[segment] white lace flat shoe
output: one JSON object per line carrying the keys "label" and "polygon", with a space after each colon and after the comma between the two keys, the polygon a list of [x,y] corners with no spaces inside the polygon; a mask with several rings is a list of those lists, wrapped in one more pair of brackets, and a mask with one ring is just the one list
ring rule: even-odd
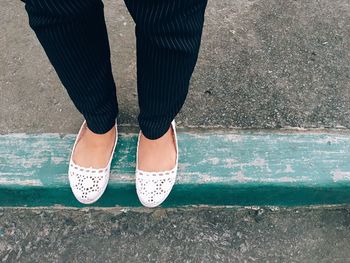
{"label": "white lace flat shoe", "polygon": [[118,140],[117,119],[115,125],[116,131],[116,135],[114,144],[109,161],[106,167],[102,168],[89,168],[80,166],[74,163],[72,158],[77,143],[84,128],[86,128],[86,120],[84,120],[76,138],[73,148],[71,152],[68,175],[71,189],[74,195],[78,201],[84,204],[90,204],[95,202],[101,197],[105,190],[107,186],[109,180],[111,163]]}
{"label": "white lace flat shoe", "polygon": [[138,137],[136,160],[136,188],[138,197],[141,203],[146,207],[155,207],[159,205],[167,198],[171,191],[175,183],[176,179],[178,164],[178,158],[179,154],[178,149],[178,143],[176,130],[175,123],[175,119],[171,122],[171,126],[173,130],[174,139],[176,147],[176,163],[174,167],[170,170],[154,172],[145,171],[138,169],[138,151],[141,132],[140,130]]}

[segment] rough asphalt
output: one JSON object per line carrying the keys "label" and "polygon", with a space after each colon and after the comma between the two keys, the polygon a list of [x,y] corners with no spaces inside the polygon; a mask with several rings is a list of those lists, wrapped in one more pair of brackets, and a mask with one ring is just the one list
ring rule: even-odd
{"label": "rough asphalt", "polygon": [[255,207],[251,208],[231,207],[194,207],[171,209],[134,209],[120,208],[106,209],[20,208],[0,208],[0,261],[5,262],[200,262],[342,262],[350,262],[350,206],[328,207],[281,208],[273,207]]}

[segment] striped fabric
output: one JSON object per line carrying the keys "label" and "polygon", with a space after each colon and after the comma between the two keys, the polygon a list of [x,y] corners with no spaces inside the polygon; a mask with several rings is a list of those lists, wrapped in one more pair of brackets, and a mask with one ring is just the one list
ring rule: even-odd
{"label": "striped fabric", "polygon": [[[198,57],[204,20],[204,16],[207,0],[125,0],[126,5],[135,23],[135,29],[137,53],[137,80],[138,100],[140,111],[138,117],[140,128],[145,136],[150,139],[156,139],[162,136],[169,128],[171,123],[184,104],[188,91],[190,79]],[[99,0],[25,0],[25,8],[28,14],[30,27],[32,28],[75,106],[86,119],[88,127],[95,133],[103,134],[112,128],[119,113],[115,84],[112,74],[108,37],[105,23],[103,2]]]}

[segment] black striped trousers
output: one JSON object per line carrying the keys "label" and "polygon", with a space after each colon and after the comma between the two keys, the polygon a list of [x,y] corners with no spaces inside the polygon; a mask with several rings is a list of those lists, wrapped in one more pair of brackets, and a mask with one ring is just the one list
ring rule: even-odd
{"label": "black striped trousers", "polygon": [[[189,82],[197,60],[201,39],[207,0],[123,0],[135,23],[137,66],[137,86],[139,110],[138,121],[140,128],[145,136],[150,139],[156,139],[162,136],[169,128],[170,124],[182,107],[188,92]],[[29,24],[35,33],[63,85],[66,89],[75,106],[84,117],[89,128],[95,133],[102,134],[108,131],[112,128],[119,113],[115,83],[113,78],[110,57],[110,50],[104,15],[104,3],[100,0],[23,0],[29,19]]]}

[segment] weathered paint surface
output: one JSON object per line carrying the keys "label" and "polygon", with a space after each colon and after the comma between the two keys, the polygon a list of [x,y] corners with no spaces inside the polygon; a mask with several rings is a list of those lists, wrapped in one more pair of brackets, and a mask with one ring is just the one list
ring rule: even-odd
{"label": "weathered paint surface", "polygon": [[[196,134],[183,132],[178,134],[179,142],[179,166],[177,184],[165,205],[180,204],[255,204],[259,203],[268,204],[336,203],[343,202],[350,202],[350,135],[319,133],[269,133],[248,131],[243,133],[206,133]],[[0,205],[48,204],[78,205],[70,192],[67,175],[69,156],[76,135],[61,136],[57,134],[9,134],[0,136]],[[137,135],[120,134],[119,140],[112,164],[112,171],[110,183],[100,205],[138,205],[134,185],[134,176]]]}

